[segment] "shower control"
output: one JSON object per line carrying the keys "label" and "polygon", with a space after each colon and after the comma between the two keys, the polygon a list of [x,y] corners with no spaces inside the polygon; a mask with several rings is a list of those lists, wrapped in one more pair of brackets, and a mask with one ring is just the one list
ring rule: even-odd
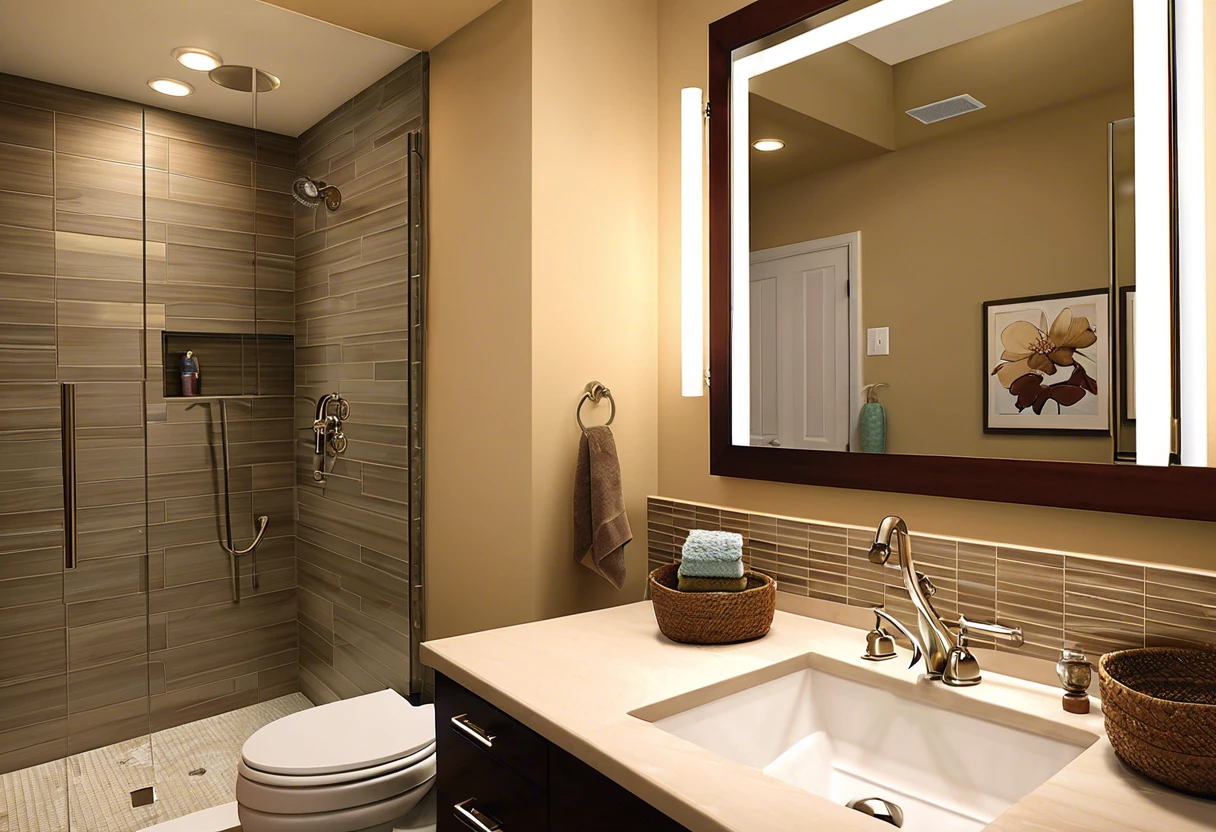
{"label": "shower control", "polygon": [[316,466],[313,472],[313,480],[320,485],[325,483],[324,461],[328,451],[335,457],[345,452],[348,442],[342,428],[343,422],[349,418],[350,409],[348,401],[336,393],[322,395],[318,401],[313,425],[314,433],[314,453],[316,457]]}

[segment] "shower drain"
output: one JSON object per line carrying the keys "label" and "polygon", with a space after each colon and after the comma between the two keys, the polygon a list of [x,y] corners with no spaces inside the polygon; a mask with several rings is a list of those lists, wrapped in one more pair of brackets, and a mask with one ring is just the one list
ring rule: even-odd
{"label": "shower drain", "polygon": [[201,776],[206,774],[207,770],[202,767],[190,771],[188,776]]}

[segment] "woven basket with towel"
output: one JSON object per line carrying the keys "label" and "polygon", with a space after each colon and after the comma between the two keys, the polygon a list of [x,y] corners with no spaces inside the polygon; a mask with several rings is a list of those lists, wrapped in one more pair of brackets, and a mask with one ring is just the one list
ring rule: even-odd
{"label": "woven basket with towel", "polygon": [[650,586],[656,619],[662,633],[674,641],[695,644],[719,644],[754,639],[765,635],[771,626],[775,608],[775,584],[771,578],[759,573],[745,572],[742,561],[742,537],[735,533],[692,529],[683,547],[681,563],[659,567],[650,574]]}

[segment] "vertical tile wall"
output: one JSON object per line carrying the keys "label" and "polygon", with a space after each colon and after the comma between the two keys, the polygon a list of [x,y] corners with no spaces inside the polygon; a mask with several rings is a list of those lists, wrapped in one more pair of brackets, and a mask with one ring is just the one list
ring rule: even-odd
{"label": "vertical tile wall", "polygon": [[[410,217],[409,135],[423,130],[426,57],[419,55],[350,100],[299,137],[298,169],[341,188],[344,200],[338,212],[296,207],[296,351],[300,688],[318,704],[390,687],[408,694],[410,677],[409,605],[411,353],[411,234],[417,230],[417,217]],[[343,427],[350,446],[339,459],[326,458],[327,482],[323,488],[313,481],[313,417],[319,395],[338,391],[350,404],[350,418]]]}
{"label": "vertical tile wall", "polygon": [[[1216,574],[1143,565],[1087,555],[1042,551],[933,536],[912,535],[911,546],[918,569],[928,575],[937,589],[931,603],[947,621],[962,614],[974,620],[1022,626],[1027,643],[1020,649],[996,643],[996,648],[1055,661],[1064,646],[1081,648],[1094,660],[1104,652],[1134,647],[1163,645],[1216,646]],[[652,497],[648,500],[649,568],[677,561],[688,531],[695,528],[736,531],[744,537],[744,558],[751,569],[773,576],[780,592],[862,607],[881,606],[910,625],[916,615],[898,569],[877,566],[867,560],[875,529],[841,526]]]}
{"label": "vertical tile wall", "polygon": [[[226,556],[219,547],[220,511],[215,403],[166,401],[161,396],[159,337],[165,326],[190,330],[292,333],[294,267],[290,196],[284,190],[294,163],[294,139],[261,135],[255,163],[252,131],[151,110],[134,104],[0,74],[0,393],[16,413],[0,429],[0,665],[0,771],[18,768],[296,690],[291,354],[267,352],[264,362],[277,361],[278,397],[231,404],[234,502],[240,535],[247,541],[254,514],[270,514],[272,529],[260,554],[261,587],[238,606],[232,603]],[[58,387],[58,381],[77,382],[79,566],[64,574]],[[145,335],[148,347],[147,411],[143,396]],[[145,417],[149,481],[145,492]]]}
{"label": "vertical tile wall", "polygon": [[[210,399],[195,401],[164,396],[162,357],[161,330],[239,335],[291,335],[294,315],[294,247],[290,188],[294,173],[296,139],[258,131],[238,126],[148,108],[146,115],[145,157],[149,253],[147,273],[148,321],[147,437],[148,455],[149,642],[152,725],[154,731],[298,691],[295,582],[293,358],[291,341],[244,339],[245,392],[255,397],[227,400],[233,533],[239,548],[252,542],[257,516],[269,516],[268,530],[257,552],[258,588],[253,588],[252,557],[241,558],[241,602],[234,604],[230,559],[219,543],[224,527],[220,402]],[[201,362],[202,393],[207,394],[208,360]],[[207,347],[195,346],[202,357],[211,355]]]}

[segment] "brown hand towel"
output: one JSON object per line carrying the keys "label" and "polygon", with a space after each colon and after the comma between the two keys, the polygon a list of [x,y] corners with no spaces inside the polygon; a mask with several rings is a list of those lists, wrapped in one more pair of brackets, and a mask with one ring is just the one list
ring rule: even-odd
{"label": "brown hand towel", "polygon": [[678,575],[678,590],[684,592],[739,592],[747,589],[748,580],[746,576],[737,579],[731,578],[719,578],[689,577],[682,575]]}
{"label": "brown hand towel", "polygon": [[574,559],[588,567],[620,589],[624,582],[626,573],[624,547],[633,538],[626,512],[618,457],[612,432],[606,425],[587,428],[581,437],[576,467],[573,505],[575,537]]}

